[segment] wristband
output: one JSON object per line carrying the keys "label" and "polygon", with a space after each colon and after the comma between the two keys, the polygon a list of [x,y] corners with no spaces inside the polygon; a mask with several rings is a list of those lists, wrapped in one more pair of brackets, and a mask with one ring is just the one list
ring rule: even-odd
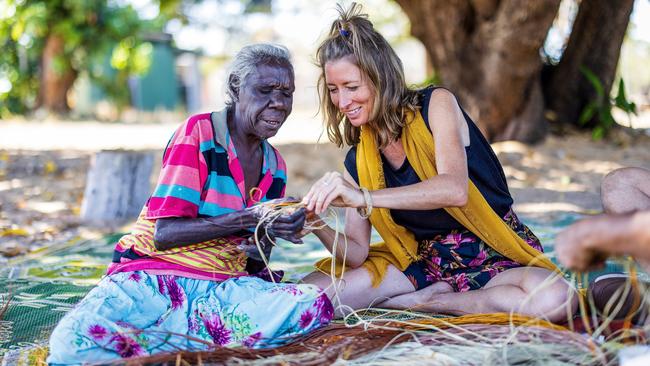
{"label": "wristband", "polygon": [[357,208],[357,211],[362,218],[366,219],[370,217],[373,208],[372,199],[370,193],[367,188],[363,187],[359,187],[363,195],[366,207],[364,208]]}

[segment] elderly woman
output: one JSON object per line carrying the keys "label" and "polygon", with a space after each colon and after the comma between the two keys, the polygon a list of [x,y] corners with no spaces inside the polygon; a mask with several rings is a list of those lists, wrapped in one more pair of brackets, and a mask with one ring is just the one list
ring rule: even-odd
{"label": "elderly woman", "polygon": [[[286,48],[268,44],[245,46],[235,57],[227,81],[228,104],[223,111],[193,115],[177,129],[165,150],[157,188],[146,204],[132,231],[118,242],[106,277],[58,324],[50,339],[49,364],[96,362],[176,350],[205,349],[208,345],[261,347],[280,344],[329,322],[333,314],[331,303],[315,285],[274,284],[248,274],[252,266],[243,248],[250,247],[251,236],[270,206],[264,202],[283,197],[286,183],[285,163],[279,153],[265,140],[275,135],[291,111],[294,88],[294,73]],[[305,211],[299,210],[290,215],[281,215],[265,225],[264,238],[282,238],[296,243],[305,219]]]}

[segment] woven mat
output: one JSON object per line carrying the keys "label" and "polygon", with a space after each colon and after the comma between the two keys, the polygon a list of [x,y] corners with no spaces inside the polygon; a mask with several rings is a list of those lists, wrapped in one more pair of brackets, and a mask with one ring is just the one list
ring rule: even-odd
{"label": "woven mat", "polygon": [[8,262],[8,265],[0,270],[0,299],[3,303],[10,299],[9,306],[0,323],[0,356],[11,349],[23,348],[27,346],[41,344],[46,341],[57,322],[99,281],[111,259],[113,245],[121,234],[114,234],[101,239],[84,241],[74,240],[67,243],[51,247]]}
{"label": "woven mat", "polygon": [[[11,296],[9,308],[0,322],[0,357],[10,350],[34,349],[47,343],[50,334],[57,322],[99,281],[111,259],[114,244],[122,234],[113,234],[97,240],[74,240],[64,244],[49,247],[22,257],[8,261],[7,265],[0,269],[0,301],[4,302]],[[314,239],[314,243],[308,242],[301,246],[290,246],[283,252],[274,255],[274,261],[286,257],[285,264],[291,264],[293,268],[286,272],[290,280],[311,269],[314,257],[306,254],[313,254],[323,248]],[[558,230],[574,221],[579,216],[571,215],[545,223],[531,222],[531,227],[545,243],[550,243]],[[360,313],[363,320],[383,319],[405,321],[419,318],[422,314],[399,312],[388,312],[370,310]],[[348,325],[360,323],[359,318],[350,317],[345,320]],[[610,265],[603,272],[620,271],[620,267]]]}

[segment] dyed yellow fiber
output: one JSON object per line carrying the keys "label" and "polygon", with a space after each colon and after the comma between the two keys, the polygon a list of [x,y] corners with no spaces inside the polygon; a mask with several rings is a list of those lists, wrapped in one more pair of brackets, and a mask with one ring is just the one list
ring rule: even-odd
{"label": "dyed yellow fiber", "polygon": [[[469,181],[468,194],[468,203],[463,207],[444,208],[448,213],[466,228],[471,231],[502,255],[523,265],[537,266],[560,272],[558,268],[542,253],[533,248],[522,239],[494,212],[473,182]],[[388,208],[375,208],[369,219],[374,228],[379,232],[384,242],[372,244],[364,267],[371,273],[373,286],[378,286],[386,272],[388,264],[392,264],[403,272],[417,257],[418,244],[410,231],[394,222]],[[435,159],[435,147],[433,138],[426,126],[420,113],[406,115],[408,121],[403,129],[401,138],[408,160],[422,181],[437,175]],[[357,148],[357,165],[360,186],[365,187],[370,190],[379,190],[385,188],[384,174],[380,155],[372,129],[364,125],[361,131],[360,143]],[[323,272],[330,273],[331,257],[317,262],[316,267]],[[339,277],[344,269],[343,263],[336,263],[335,274]]]}
{"label": "dyed yellow fiber", "polygon": [[486,314],[473,314],[456,317],[440,318],[428,318],[411,320],[403,327],[408,328],[419,328],[418,325],[431,326],[438,328],[447,328],[451,326],[457,326],[474,324],[493,325],[505,325],[510,324],[514,326],[541,327],[563,331],[569,329],[545,320],[518,314],[500,313],[488,313]]}

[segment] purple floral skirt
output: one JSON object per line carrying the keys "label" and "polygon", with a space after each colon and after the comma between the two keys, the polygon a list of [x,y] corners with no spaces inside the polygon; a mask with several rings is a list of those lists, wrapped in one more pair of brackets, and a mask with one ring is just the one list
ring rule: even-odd
{"label": "purple floral skirt", "polygon": [[[422,240],[419,244],[419,254],[422,259],[413,263],[403,272],[417,289],[421,289],[439,281],[443,281],[449,284],[457,292],[467,291],[480,288],[499,273],[512,268],[521,267],[522,265],[503,256],[493,249],[473,233],[467,230],[453,230],[445,235],[438,235],[429,240]],[[539,240],[526,225],[520,222],[514,212],[510,210],[503,218],[506,223],[510,227],[529,245],[539,251],[544,252]]]}
{"label": "purple floral skirt", "polygon": [[271,283],[255,277],[241,277],[219,282],[167,275],[154,275],[141,271],[119,273],[107,276],[69,313],[58,324],[50,338],[50,354],[47,360],[49,364],[80,364],[88,362],[102,362],[125,358],[184,350],[206,350],[216,346],[264,348],[285,344],[330,322],[334,314],[330,301],[317,286],[304,284]]}

